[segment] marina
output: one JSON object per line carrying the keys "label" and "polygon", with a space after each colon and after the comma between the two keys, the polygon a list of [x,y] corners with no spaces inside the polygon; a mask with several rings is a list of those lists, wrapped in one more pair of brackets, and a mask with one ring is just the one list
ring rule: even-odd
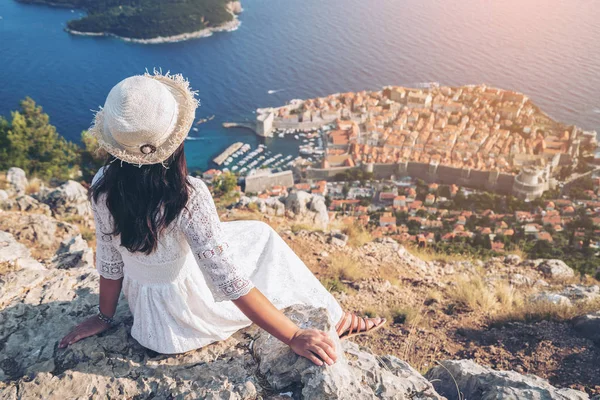
{"label": "marina", "polygon": [[220,166],[228,157],[239,149],[243,146],[243,142],[236,142],[230,146],[218,156],[213,159],[213,162]]}

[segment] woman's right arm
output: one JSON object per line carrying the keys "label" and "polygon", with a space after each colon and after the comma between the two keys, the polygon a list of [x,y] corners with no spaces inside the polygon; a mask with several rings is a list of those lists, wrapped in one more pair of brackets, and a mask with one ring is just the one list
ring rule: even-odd
{"label": "woman's right arm", "polygon": [[[101,313],[110,318],[114,316],[121,290],[123,278],[117,279],[108,279],[101,276],[100,281],[99,308]],[[98,334],[108,329],[111,326],[96,315],[88,318],[79,324],[68,333],[59,343],[59,348],[64,348],[84,338]]]}
{"label": "woman's right arm", "polygon": [[[92,202],[92,208],[96,229],[96,268],[100,276],[99,295],[99,308],[101,313],[110,318],[114,316],[118,302],[122,286],[124,264],[120,253],[113,242],[107,209],[98,210],[97,205]],[[64,337],[59,344],[59,348],[63,348],[82,339],[102,332],[111,326],[95,315],[83,321]]]}

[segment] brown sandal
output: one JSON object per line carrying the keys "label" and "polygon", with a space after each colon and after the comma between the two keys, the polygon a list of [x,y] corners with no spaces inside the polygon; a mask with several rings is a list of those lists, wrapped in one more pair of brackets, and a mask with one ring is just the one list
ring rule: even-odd
{"label": "brown sandal", "polygon": [[[341,340],[349,338],[358,335],[372,332],[382,327],[386,322],[386,318],[369,318],[359,317],[351,313],[345,312],[344,315],[336,327],[336,332]],[[346,327],[349,317],[350,319],[350,325]],[[378,322],[373,321],[378,319]]]}

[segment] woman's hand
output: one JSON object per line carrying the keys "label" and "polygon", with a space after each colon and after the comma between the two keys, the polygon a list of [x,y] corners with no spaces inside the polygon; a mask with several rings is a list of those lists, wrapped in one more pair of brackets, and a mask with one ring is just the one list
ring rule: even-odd
{"label": "woman's hand", "polygon": [[91,336],[96,335],[106,330],[110,327],[110,324],[106,323],[101,320],[96,316],[92,316],[84,321],[78,325],[69,333],[63,338],[59,344],[58,348],[64,348],[80,340]]}
{"label": "woman's hand", "polygon": [[329,366],[336,362],[337,357],[334,344],[330,337],[325,332],[314,329],[299,329],[294,335],[288,344],[296,354],[307,358],[317,365],[322,366],[324,360]]}

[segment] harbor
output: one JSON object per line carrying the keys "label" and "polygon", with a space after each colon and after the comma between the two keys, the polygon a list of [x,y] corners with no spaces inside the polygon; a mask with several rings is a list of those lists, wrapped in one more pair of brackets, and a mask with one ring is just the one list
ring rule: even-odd
{"label": "harbor", "polygon": [[243,146],[243,142],[236,142],[230,146],[218,156],[213,159],[213,162],[219,166],[223,164],[227,158],[238,150]]}
{"label": "harbor", "polygon": [[[275,129],[273,137],[268,139],[253,149],[250,144],[238,142],[230,146],[213,160],[220,170],[224,172],[229,171],[240,176],[246,176],[259,169],[267,168],[274,172],[279,172],[291,169],[296,159],[303,158],[310,162],[319,162],[325,154],[323,134],[330,128],[326,126],[322,128],[306,130],[298,129]],[[252,129],[245,123],[224,123],[223,126],[229,128],[245,128]]]}

